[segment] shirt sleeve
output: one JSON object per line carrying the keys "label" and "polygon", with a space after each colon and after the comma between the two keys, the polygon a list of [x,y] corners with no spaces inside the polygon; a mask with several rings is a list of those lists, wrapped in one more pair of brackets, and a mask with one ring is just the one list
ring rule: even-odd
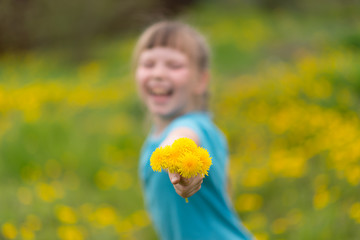
{"label": "shirt sleeve", "polygon": [[186,127],[192,130],[196,133],[199,138],[199,143],[200,147],[203,143],[204,141],[204,136],[200,123],[194,119],[189,116],[186,116],[178,118],[172,122],[168,129],[167,135],[168,134],[177,128],[184,127]]}

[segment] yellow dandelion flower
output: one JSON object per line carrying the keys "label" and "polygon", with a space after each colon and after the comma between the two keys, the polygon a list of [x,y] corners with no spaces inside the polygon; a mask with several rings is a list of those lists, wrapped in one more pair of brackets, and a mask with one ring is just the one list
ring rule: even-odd
{"label": "yellow dandelion flower", "polygon": [[56,207],[55,212],[57,217],[61,222],[69,224],[73,224],[77,222],[77,217],[75,212],[71,207],[63,205],[60,205]]}
{"label": "yellow dandelion flower", "polygon": [[178,167],[178,161],[180,157],[183,153],[182,153],[181,149],[171,146],[170,150],[171,148],[170,156],[167,160],[167,168],[169,172],[174,173],[178,172],[179,165]]}
{"label": "yellow dandelion flower", "polygon": [[211,157],[210,157],[208,152],[205,148],[199,147],[198,146],[199,159],[202,164],[201,165],[201,173],[204,175],[208,175],[208,173],[209,169],[212,164],[212,162]]}
{"label": "yellow dandelion flower", "polygon": [[193,152],[185,152],[180,158],[178,162],[179,162],[179,171],[180,175],[186,178],[190,178],[196,176],[200,173],[201,173],[202,165],[200,161],[200,157],[197,151]]}
{"label": "yellow dandelion flower", "polygon": [[2,234],[5,238],[10,239],[15,239],[17,235],[17,230],[15,226],[11,223],[8,222],[2,225]]}
{"label": "yellow dandelion flower", "polygon": [[167,148],[168,146],[164,147],[160,147],[155,150],[152,155],[150,159],[150,164],[153,170],[154,171],[161,172],[161,170],[166,164],[166,160],[169,156],[169,152]]}
{"label": "yellow dandelion flower", "polygon": [[183,171],[181,169],[182,167],[182,163],[181,159],[183,159],[184,158],[186,153],[193,153],[197,152],[197,146],[195,142],[192,139],[188,138],[180,138],[176,140],[175,140],[173,144],[172,145],[172,150],[171,159],[168,160],[172,163],[172,168],[170,172],[175,172],[179,173]]}
{"label": "yellow dandelion flower", "polygon": [[[200,174],[203,176],[208,175],[208,171],[212,162],[208,152],[206,149],[199,147],[196,144],[192,139],[186,138],[180,138],[175,140],[171,146],[160,147],[155,150],[152,155],[150,159],[150,164],[153,170],[156,171],[161,172],[161,169],[166,169],[172,173],[179,173],[182,177],[187,178],[195,177]],[[185,202],[188,202],[187,197]]]}
{"label": "yellow dandelion flower", "polygon": [[195,152],[197,150],[197,146],[195,142],[192,139],[188,138],[179,138],[173,142],[172,147],[178,151],[183,153],[186,152]]}
{"label": "yellow dandelion flower", "polygon": [[162,162],[163,159],[161,154],[162,150],[161,148],[157,148],[152,154],[150,160],[150,164],[154,172],[155,171],[161,172],[161,168]]}
{"label": "yellow dandelion flower", "polygon": [[163,169],[167,169],[167,171],[172,172],[172,173],[177,172],[177,166],[178,152],[171,146],[166,146],[164,147],[162,152],[164,160],[162,166]]}
{"label": "yellow dandelion flower", "polygon": [[184,177],[190,178],[199,174],[208,175],[208,171],[212,162],[208,152],[206,149],[199,147],[196,144],[192,139],[186,138],[179,138],[170,146],[160,147],[155,150],[152,155],[150,159],[150,164],[153,170],[156,171],[161,172],[162,169],[166,169],[170,172],[175,173],[175,172],[180,174]]}

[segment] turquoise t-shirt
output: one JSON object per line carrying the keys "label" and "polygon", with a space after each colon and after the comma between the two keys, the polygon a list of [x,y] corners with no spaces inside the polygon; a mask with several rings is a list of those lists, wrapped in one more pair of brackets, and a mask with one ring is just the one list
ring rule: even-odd
{"label": "turquoise t-shirt", "polygon": [[[242,224],[233,208],[226,192],[228,159],[228,149],[226,140],[222,133],[213,123],[208,113],[202,112],[192,112],[176,119],[165,129],[161,135],[156,138],[150,133],[143,146],[140,158],[139,172],[143,188],[146,206],[155,228],[161,239],[166,240],[215,240],[224,239],[229,240],[252,239],[252,237]],[[188,203],[176,193],[167,173],[163,170],[161,173],[153,171],[150,165],[150,157],[153,152],[169,134],[173,130],[179,127],[187,127],[191,129],[198,135],[201,146],[207,149],[212,159],[212,164],[209,171],[209,176],[205,176],[200,190],[188,199]]]}

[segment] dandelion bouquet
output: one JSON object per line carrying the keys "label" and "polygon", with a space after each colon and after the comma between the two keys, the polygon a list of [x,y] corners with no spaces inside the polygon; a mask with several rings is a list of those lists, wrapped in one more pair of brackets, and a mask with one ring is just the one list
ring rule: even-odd
{"label": "dandelion bouquet", "polygon": [[[150,164],[153,170],[159,172],[163,169],[167,169],[171,173],[178,173],[185,178],[189,178],[197,176],[201,174],[203,176],[208,175],[208,171],[212,162],[208,152],[205,148],[198,147],[194,141],[188,138],[179,138],[171,145],[166,146],[157,148],[153,153],[150,159]],[[188,202],[187,197],[185,202]]]}

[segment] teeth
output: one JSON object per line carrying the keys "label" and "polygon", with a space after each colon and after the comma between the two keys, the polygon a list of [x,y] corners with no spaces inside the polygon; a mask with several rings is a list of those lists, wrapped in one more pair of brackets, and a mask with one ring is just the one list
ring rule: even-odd
{"label": "teeth", "polygon": [[163,95],[168,93],[168,90],[167,90],[163,88],[153,88],[152,91],[154,94],[159,95]]}

